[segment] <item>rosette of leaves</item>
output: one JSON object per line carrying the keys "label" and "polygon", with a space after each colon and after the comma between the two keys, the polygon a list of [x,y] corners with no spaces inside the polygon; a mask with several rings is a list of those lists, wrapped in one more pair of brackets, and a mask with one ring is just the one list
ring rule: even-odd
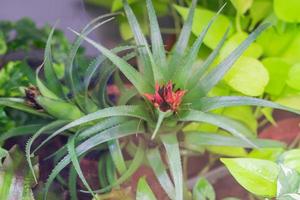
{"label": "rosette of leaves", "polygon": [[[0,21],[0,82],[0,96],[18,97],[24,94],[23,88],[36,83],[34,70],[43,59],[43,53],[51,27],[47,25],[41,28],[36,27],[35,23],[30,18],[24,18],[15,22],[5,21]],[[53,35],[52,45],[53,49],[53,62],[54,68],[59,78],[63,77],[65,59],[70,47],[70,43],[64,35],[62,31],[56,30]],[[39,119],[31,115],[11,109],[5,108],[1,106],[1,116],[0,120],[1,126],[0,131],[3,133],[7,132],[10,128],[28,123],[29,121],[39,123]],[[76,55],[76,63],[88,63],[86,58],[83,59],[84,48],[81,48]],[[1,100],[1,105],[6,105],[5,100]]]}
{"label": "rosette of leaves", "polygon": [[[45,186],[44,200],[52,183],[64,168],[71,164],[69,183],[72,198],[76,200],[76,176],[78,175],[87,190],[80,192],[91,193],[95,199],[101,198],[101,194],[119,186],[131,177],[134,172],[143,164],[150,165],[161,186],[170,199],[180,200],[189,198],[185,190],[185,184],[182,169],[179,141],[194,141],[200,146],[231,146],[251,148],[264,147],[280,147],[284,144],[274,141],[257,139],[254,132],[236,120],[211,112],[219,108],[234,106],[264,106],[298,113],[298,111],[261,99],[242,96],[230,96],[210,97],[206,96],[220,81],[237,60],[245,51],[263,30],[267,28],[269,24],[263,24],[259,26],[239,45],[220,62],[215,65],[214,61],[224,43],[229,30],[224,34],[218,43],[216,48],[202,64],[196,63],[198,52],[209,29],[218,16],[213,16],[209,23],[189,48],[188,43],[191,35],[193,18],[197,1],[193,0],[192,4],[176,44],[170,53],[165,51],[155,12],[151,0],[146,0],[151,36],[149,45],[127,1],[123,0],[123,6],[134,36],[135,42],[134,46],[121,46],[110,50],[88,38],[87,34],[110,19],[100,22],[94,20],[83,29],[81,33],[74,32],[79,36],[73,45],[66,69],[66,76],[63,83],[58,80],[52,66],[50,46],[52,34],[50,34],[45,53],[44,70],[45,82],[38,77],[41,70],[37,70],[36,87],[27,88],[27,105],[19,98],[17,102],[33,113],[50,117],[49,122],[43,126],[35,133],[26,146],[26,154],[29,166],[33,166],[29,157],[55,136],[62,134],[70,135],[66,145],[60,149],[53,155],[59,161],[49,176]],[[102,156],[99,162],[101,189],[93,190],[84,176],[78,161],[88,153],[97,150],[108,149],[111,156]],[[84,78],[79,78],[73,65],[74,56],[83,40],[87,41],[102,53],[87,69]],[[216,132],[203,132],[197,131],[187,132],[182,139],[178,140],[183,128],[193,122],[209,123],[226,131],[231,135],[221,135]],[[112,73],[121,92],[119,99],[113,103],[107,96],[106,84]],[[137,197],[155,198],[146,180],[141,178],[138,184]],[[31,151],[32,143],[42,134],[50,134],[35,150]],[[138,61],[137,69],[126,61],[134,56]],[[132,87],[127,88],[120,77],[119,72],[131,83]],[[124,56],[118,55],[119,51],[131,51]],[[90,83],[94,77],[95,81],[93,89],[89,90]],[[123,154],[126,150],[129,154],[131,159],[125,159]],[[164,154],[168,165],[163,161]]]}

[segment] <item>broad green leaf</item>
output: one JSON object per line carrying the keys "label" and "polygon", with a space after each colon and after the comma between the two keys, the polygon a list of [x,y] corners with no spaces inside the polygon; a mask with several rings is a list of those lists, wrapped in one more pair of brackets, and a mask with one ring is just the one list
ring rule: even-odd
{"label": "broad green leaf", "polygon": [[148,150],[147,154],[148,161],[158,180],[161,186],[169,197],[170,199],[174,199],[174,186],[168,175],[165,165],[163,162],[159,151],[158,148],[156,148],[154,149]]}
{"label": "broad green leaf", "polygon": [[283,148],[261,148],[259,149],[253,149],[248,155],[249,158],[254,158],[268,160],[272,161],[276,161],[279,156],[280,155],[281,155],[284,150]]}
{"label": "broad green leaf", "polygon": [[286,194],[299,193],[300,191],[300,176],[298,172],[293,169],[290,168],[283,165],[280,165],[280,169],[277,182],[277,197],[281,198],[280,197]]}
{"label": "broad green leaf", "polygon": [[288,62],[291,64],[295,64],[300,63],[300,57],[299,59],[300,50],[300,46],[299,48],[300,42],[300,37],[299,35],[300,31],[299,31],[300,29],[297,29],[297,33],[296,31],[293,38],[294,39],[290,41],[284,50],[280,55],[283,58]]}
{"label": "broad green leaf", "polygon": [[204,178],[202,178],[202,177],[198,179],[194,187],[193,188],[192,194],[193,196],[193,200],[215,200],[216,197],[214,189],[210,183]]}
{"label": "broad green leaf", "polygon": [[277,189],[277,177],[279,173],[279,167],[273,162],[265,160],[248,158],[235,158],[231,159],[225,158],[220,159],[226,166],[234,178],[246,189],[250,192],[257,195],[265,197],[275,197]]}
{"label": "broad green leaf", "polygon": [[[224,45],[220,51],[220,55],[221,59],[223,59],[229,55],[232,51],[240,45],[242,41],[246,39],[248,36],[248,34],[244,32],[238,32],[233,35],[226,41]],[[242,55],[243,56],[249,57],[258,58],[262,55],[263,51],[262,47],[258,44],[254,42],[248,48]]]}
{"label": "broad green leaf", "polygon": [[277,99],[276,102],[277,103],[290,108],[300,110],[300,95],[296,95],[298,96],[290,96]]}
{"label": "broad green leaf", "polygon": [[[257,39],[256,42],[262,46],[263,47],[263,51],[265,56],[273,56],[271,57],[278,56],[282,57],[283,52],[285,52],[293,42],[292,42],[297,34],[298,33],[297,29],[293,26],[288,26],[288,24],[284,32],[282,32],[278,31],[278,27],[277,26],[273,26],[264,31]],[[274,42],[269,42],[272,41]]]}
{"label": "broad green leaf", "polygon": [[247,151],[243,148],[239,147],[225,146],[227,147],[219,146],[212,146],[205,148],[210,152],[219,155],[231,157],[246,157],[247,155]]}
{"label": "broad green leaf", "polygon": [[252,6],[253,0],[230,0],[233,5],[239,14],[242,15]]}
{"label": "broad green leaf", "polygon": [[146,178],[144,177],[143,177],[139,178],[139,179],[137,187],[136,200],[156,200],[156,198],[150,187],[147,182]]}
{"label": "broad green leaf", "polygon": [[183,198],[183,180],[182,167],[180,154],[179,145],[177,139],[176,133],[172,133],[167,135],[162,135],[161,138],[162,141],[166,150],[168,163],[170,168],[170,172],[172,176],[175,187],[175,196],[174,200],[182,200]]}
{"label": "broad green leaf", "polygon": [[297,0],[274,0],[274,9],[275,13],[279,19],[280,19],[287,22],[292,22],[297,23],[295,22],[300,22],[300,17],[298,11],[299,13],[300,6],[300,2]]}
{"label": "broad green leaf", "polygon": [[294,169],[300,173],[300,149],[294,149],[285,152],[279,157],[278,162],[290,168]]}
{"label": "broad green leaf", "polygon": [[275,58],[277,57],[271,58],[272,57],[262,60],[262,62],[264,66],[268,71],[269,75],[269,81],[265,89],[265,92],[270,94],[273,95],[279,95],[282,91],[285,86],[289,71],[291,66],[283,59],[281,58]]}
{"label": "broad green leaf", "polygon": [[262,94],[269,80],[269,76],[267,71],[259,60],[253,58],[247,57],[242,57],[237,60],[237,61],[224,77],[224,79],[228,85],[237,91],[249,96],[258,96]]}
{"label": "broad green leaf", "polygon": [[[191,145],[194,146],[221,146],[225,147],[229,146],[236,147],[253,148],[253,145],[252,145],[237,137],[233,136],[227,136],[214,133],[209,133],[193,131],[190,131],[185,133],[185,137],[184,141],[187,146]],[[284,147],[284,144],[277,141],[268,140],[264,139],[249,139],[250,141],[258,147],[265,148],[280,148]]]}
{"label": "broad green leaf", "polygon": [[[218,43],[222,38],[227,29],[230,25],[230,21],[227,17],[223,15],[219,15],[219,16],[212,25],[205,38],[204,39],[204,44],[205,44],[212,49],[216,48],[218,44]],[[202,8],[196,8],[193,22],[192,31],[197,37],[202,31],[206,27],[210,20],[212,18],[217,14],[209,10]],[[188,9],[184,7],[179,6],[175,6],[175,8],[184,19],[186,19],[188,14]]]}
{"label": "broad green leaf", "polygon": [[300,90],[300,63],[298,64],[296,64],[291,67],[288,73],[288,76],[286,81],[287,85],[288,85],[292,88],[298,90]]}

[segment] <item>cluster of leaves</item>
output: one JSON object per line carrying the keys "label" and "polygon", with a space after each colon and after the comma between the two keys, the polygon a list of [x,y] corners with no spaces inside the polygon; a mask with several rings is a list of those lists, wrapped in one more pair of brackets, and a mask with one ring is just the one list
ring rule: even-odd
{"label": "cluster of leaves", "polygon": [[[219,113],[217,109],[235,106],[262,106],[290,111],[299,114],[299,111],[258,98],[242,96],[209,96],[209,94],[230,71],[251,45],[262,31],[269,27],[268,23],[260,25],[239,44],[231,50],[226,51],[226,56],[220,57],[230,31],[229,26],[219,40],[214,49],[203,62],[197,63],[200,47],[205,44],[205,38],[210,37],[211,26],[222,16],[212,15],[205,27],[189,47],[189,43],[193,28],[193,20],[197,12],[197,0],[193,0],[184,24],[177,41],[170,53],[165,51],[152,0],[145,0],[148,15],[151,45],[149,45],[135,16],[127,1],[123,0],[124,9],[136,43],[132,45],[119,46],[110,50],[87,37],[89,33],[113,19],[114,14],[104,15],[92,21],[79,33],[72,31],[79,36],[72,45],[66,59],[64,76],[60,79],[53,63],[52,46],[54,29],[50,32],[46,45],[43,65],[36,71],[35,84],[25,89],[26,96],[17,98],[0,98],[2,105],[30,113],[45,119],[37,124],[29,124],[13,129],[6,133],[6,137],[28,134],[33,134],[26,145],[25,157],[36,183],[38,178],[34,172],[32,157],[49,141],[62,133],[69,138],[65,145],[49,156],[56,163],[45,185],[43,199],[47,199],[49,189],[55,179],[61,180],[60,172],[70,165],[69,178],[65,186],[69,188],[71,198],[77,200],[77,175],[86,189],[79,192],[91,194],[95,199],[107,199],[107,193],[127,181],[140,166],[147,165],[152,169],[159,183],[169,198],[177,200],[202,198],[204,191],[213,191],[205,179],[200,179],[192,192],[187,190],[183,173],[186,169],[182,164],[181,160],[189,156],[181,151],[192,152],[210,147],[267,148],[284,148],[284,143],[256,138],[256,130],[236,120]],[[240,160],[222,159],[239,182],[251,192],[263,196],[274,196],[274,190],[281,197],[299,191],[282,191],[269,183],[275,176],[265,168],[277,166],[274,162],[266,167],[263,161],[258,161],[247,176],[256,177],[256,172],[261,172],[272,188],[272,195],[254,191],[243,180],[248,178],[237,178],[236,174],[242,177],[245,173],[239,173],[240,169],[248,165],[240,165]],[[96,190],[90,185],[81,168],[80,162],[87,154],[95,151],[100,152],[98,169],[100,188]],[[84,74],[78,73],[75,57],[84,39],[102,53],[91,62]],[[145,177],[140,177],[137,186],[136,199],[156,199]],[[107,95],[107,82],[112,75],[120,91],[120,96],[114,101]],[[214,128],[205,129],[193,128],[192,123],[210,123]],[[47,136],[37,147],[33,149],[35,142],[42,134]],[[128,61],[136,56],[138,66],[132,66]],[[120,76],[121,73],[131,83],[131,87],[125,87],[126,83]],[[283,179],[291,180],[283,170]],[[121,191],[119,195],[125,195],[126,191]],[[214,194],[207,198],[214,199]],[[125,159],[124,153],[130,155]]]}
{"label": "cluster of leaves", "polygon": [[[299,149],[296,149],[285,151],[281,148],[277,148],[265,149],[263,148],[254,150],[250,153],[248,158],[221,158],[221,160],[226,166],[237,182],[250,192],[258,196],[270,198],[275,198],[279,200],[295,200],[300,198],[299,194],[300,190],[300,171]],[[215,199],[215,191],[211,184],[204,178],[199,178],[194,187],[194,192],[197,192],[197,199],[208,199],[210,200]]]}
{"label": "cluster of leaves", "polygon": [[[273,25],[264,32],[258,38],[249,48],[236,63],[234,67],[228,72],[224,78],[223,84],[218,87],[218,91],[211,95],[221,95],[225,93],[231,94],[237,92],[247,96],[259,96],[299,110],[299,104],[298,102],[300,89],[299,80],[299,59],[300,52],[298,46],[298,40],[299,32],[297,11],[300,7],[299,2],[294,1],[272,0],[231,0],[230,5],[226,6],[223,12],[213,25],[208,35],[204,40],[204,44],[208,48],[204,49],[200,57],[205,58],[208,52],[215,49],[218,41],[226,31],[228,24],[235,24],[219,54],[219,59],[222,59],[233,49],[256,27],[260,24],[266,21],[271,21]],[[199,35],[209,20],[211,16],[217,12],[217,1],[202,1],[196,11],[195,19],[198,21],[193,24],[193,31],[194,35]],[[235,108],[236,113],[238,109],[243,110],[243,118],[251,119],[261,115],[254,115],[245,108]],[[186,18],[188,9],[181,6],[175,6],[176,9],[183,18]],[[272,121],[269,110],[263,109],[259,112],[266,115]],[[249,123],[250,126],[254,127],[255,123]]]}
{"label": "cluster of leaves", "polygon": [[[16,22],[4,21],[0,21],[0,96],[2,97],[6,96],[15,97],[24,95],[24,88],[36,84],[35,77],[35,69],[43,59],[43,53],[51,27],[47,25],[42,28],[38,28],[33,21],[27,18],[23,18]],[[70,43],[61,31],[56,30],[53,37],[53,52],[54,68],[59,77],[62,77],[64,72],[64,65],[65,59],[70,48]],[[1,115],[0,120],[1,125],[0,132],[3,133],[16,125],[20,125],[26,123],[26,121],[37,120],[23,113],[5,109],[1,106],[0,111]],[[87,63],[88,59],[84,58],[84,50],[82,47],[75,58],[81,63],[79,64]]]}

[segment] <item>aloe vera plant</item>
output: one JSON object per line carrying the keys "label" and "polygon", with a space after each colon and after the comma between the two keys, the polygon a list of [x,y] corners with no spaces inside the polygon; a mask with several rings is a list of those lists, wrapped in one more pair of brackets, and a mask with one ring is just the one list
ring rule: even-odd
{"label": "aloe vera plant", "polygon": [[[68,143],[51,155],[57,162],[45,185],[44,199],[47,199],[48,190],[55,179],[63,169],[70,165],[69,186],[72,199],[77,199],[76,176],[80,178],[87,191],[80,190],[84,193],[90,193],[96,199],[106,198],[102,194],[116,188],[129,179],[140,166],[147,164],[151,167],[161,186],[170,199],[182,200],[190,198],[187,191],[183,172],[181,151],[187,149],[191,146],[222,146],[250,148],[267,147],[283,147],[283,143],[261,139],[257,139],[254,132],[243,124],[230,118],[212,112],[219,108],[244,105],[269,107],[299,113],[298,111],[261,99],[242,96],[228,96],[212,97],[206,96],[222,79],[226,73],[247,48],[269,24],[263,24],[258,27],[235,49],[221,62],[214,62],[226,38],[228,30],[223,36],[216,48],[202,64],[196,63],[198,52],[211,25],[218,16],[213,17],[201,33],[189,48],[188,44],[191,34],[192,22],[197,0],[193,0],[186,20],[176,43],[171,52],[165,51],[156,16],[151,0],[146,0],[151,35],[149,44],[142,32],[137,20],[126,0],[123,0],[124,10],[134,36],[134,45],[120,46],[110,50],[88,38],[90,32],[113,19],[114,14],[102,16],[92,21],[79,33],[73,30],[78,36],[71,49],[66,66],[65,76],[61,81],[54,71],[51,52],[51,41],[53,30],[49,36],[45,51],[45,59],[42,67],[36,71],[36,85],[26,89],[26,98],[0,98],[1,105],[7,106],[46,118],[43,124],[29,125],[20,129],[11,130],[15,135],[32,125],[36,131],[26,145],[26,156],[30,169],[34,172],[31,157],[50,140],[56,136],[63,134],[68,135]],[[104,149],[109,150],[109,156],[101,156],[99,160],[99,166],[105,166],[105,170],[99,170],[101,186],[98,190],[92,189],[85,177],[80,166],[80,159],[90,152]],[[77,76],[74,58],[79,47],[83,41],[87,41],[102,53],[87,68],[84,77]],[[218,132],[183,131],[185,127],[193,122],[207,123],[216,126],[231,134],[223,135]],[[143,199],[143,195],[149,199],[155,199],[150,187],[145,179],[141,178],[138,184],[137,199]],[[113,75],[121,94],[119,98],[114,101],[107,96],[107,81]],[[37,138],[43,134],[47,134],[47,138],[33,150],[32,146]],[[138,62],[137,69],[127,62],[135,56]],[[120,77],[121,72],[131,84],[130,88],[125,87],[125,82]],[[123,154],[126,150],[130,155],[132,159],[125,159]],[[193,193],[195,200],[198,194],[196,188]],[[41,79],[40,73],[44,73],[45,80]]]}

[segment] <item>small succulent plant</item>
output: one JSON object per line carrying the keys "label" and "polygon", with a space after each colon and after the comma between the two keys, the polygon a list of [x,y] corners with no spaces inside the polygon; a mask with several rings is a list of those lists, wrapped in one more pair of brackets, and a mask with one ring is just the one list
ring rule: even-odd
{"label": "small succulent plant", "polygon": [[[247,48],[269,24],[263,24],[258,27],[232,52],[222,61],[214,66],[216,57],[226,38],[228,31],[223,37],[216,48],[200,66],[196,64],[198,52],[205,36],[211,25],[217,17],[212,18],[210,22],[194,42],[190,48],[188,47],[193,17],[197,1],[193,0],[188,16],[177,41],[171,52],[165,51],[156,16],[151,0],[146,0],[149,19],[151,45],[149,45],[127,1],[123,0],[124,9],[134,36],[135,44],[126,46],[120,46],[110,50],[92,40],[87,37],[90,32],[112,19],[113,14],[102,16],[92,21],[79,33],[72,31],[79,36],[72,47],[66,66],[65,77],[60,81],[53,69],[51,57],[51,38],[54,31],[50,34],[46,48],[43,69],[45,81],[39,79],[40,69],[37,69],[36,86],[27,89],[27,99],[6,99],[6,105],[48,118],[39,128],[26,145],[26,154],[29,165],[33,171],[30,157],[46,143],[56,136],[63,133],[69,135],[68,143],[52,155],[58,160],[46,183],[44,199],[46,199],[50,185],[63,169],[71,163],[72,167],[70,174],[70,189],[72,198],[76,199],[76,172],[88,191],[81,191],[91,193],[96,199],[98,194],[104,193],[128,180],[133,173],[145,162],[150,165],[162,187],[170,199],[182,200],[187,199],[184,195],[184,183],[179,142],[177,136],[182,133],[183,128],[192,122],[210,123],[232,134],[228,136],[222,136],[216,133],[198,133],[205,139],[201,140],[201,145],[237,146],[249,148],[266,147],[277,147],[282,143],[254,138],[255,134],[241,123],[230,118],[210,112],[216,109],[224,107],[245,105],[262,106],[291,111],[297,113],[296,111],[274,103],[256,98],[233,96],[207,97],[208,93],[223,77],[235,62]],[[113,162],[115,168],[108,168],[106,172],[107,181],[99,190],[93,191],[84,176],[78,161],[88,153],[97,149],[108,149],[110,153],[109,160]],[[76,67],[73,61],[79,46],[84,40],[91,44],[102,53],[87,67],[85,77],[79,77],[76,71]],[[114,102],[107,96],[107,83],[112,74],[121,94]],[[31,147],[37,137],[48,132],[48,137],[32,152]],[[120,77],[120,72],[126,77],[131,84],[130,88],[125,87],[125,83]],[[136,58],[138,62],[137,69],[128,63],[131,58]],[[168,166],[165,166],[160,150],[164,147]],[[124,151],[130,152],[131,157],[130,162],[126,162],[123,155]],[[134,143],[132,137],[138,138]],[[123,56],[118,55],[123,52]]]}

